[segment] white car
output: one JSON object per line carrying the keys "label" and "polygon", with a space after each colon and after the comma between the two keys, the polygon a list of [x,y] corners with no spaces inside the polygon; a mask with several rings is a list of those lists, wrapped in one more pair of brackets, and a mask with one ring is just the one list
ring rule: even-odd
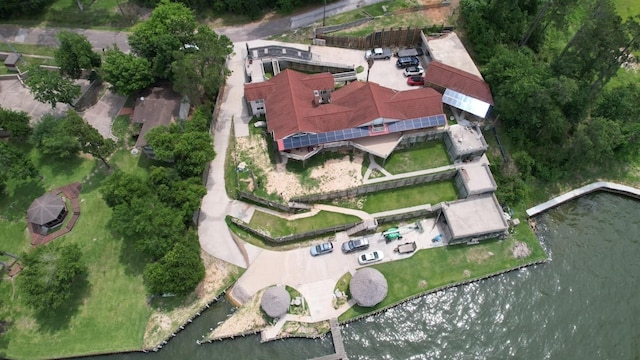
{"label": "white car", "polygon": [[406,77],[413,76],[419,76],[423,74],[425,72],[424,71],[423,67],[419,66],[413,66],[405,68],[404,72],[404,76]]}
{"label": "white car", "polygon": [[358,261],[360,265],[364,265],[380,261],[384,259],[384,255],[383,255],[382,251],[376,250],[371,252],[370,252],[362,254],[363,255],[358,256]]}

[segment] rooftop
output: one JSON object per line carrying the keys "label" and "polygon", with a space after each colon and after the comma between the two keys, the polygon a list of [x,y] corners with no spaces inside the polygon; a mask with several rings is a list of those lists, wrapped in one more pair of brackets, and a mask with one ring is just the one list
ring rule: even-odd
{"label": "rooftop", "polygon": [[503,215],[503,212],[494,194],[490,193],[476,196],[466,199],[443,203],[442,209],[454,239],[477,235],[477,236],[506,230],[508,225]]}
{"label": "rooftop", "polygon": [[458,155],[471,153],[482,150],[486,150],[488,146],[487,145],[482,134],[477,126],[471,127],[457,124],[449,127],[448,131],[452,140],[455,150]]}
{"label": "rooftop", "polygon": [[132,121],[135,123],[141,123],[142,127],[135,145],[136,147],[140,148],[146,145],[145,135],[152,128],[163,125],[167,125],[179,117],[181,101],[181,96],[168,86],[157,86],[145,90],[136,101]]}
{"label": "rooftop", "polygon": [[480,72],[462,43],[456,33],[452,32],[448,34],[437,38],[428,38],[428,44],[433,60],[438,61],[476,76],[482,78]]}
{"label": "rooftop", "polygon": [[493,105],[493,98],[488,84],[480,77],[476,75],[438,61],[431,61],[427,67],[424,75],[425,81],[457,92],[476,99],[491,105]]}
{"label": "rooftop", "polygon": [[460,168],[460,173],[462,177],[464,185],[470,195],[480,194],[496,190],[497,186],[488,165],[485,163],[475,163],[467,165]]}

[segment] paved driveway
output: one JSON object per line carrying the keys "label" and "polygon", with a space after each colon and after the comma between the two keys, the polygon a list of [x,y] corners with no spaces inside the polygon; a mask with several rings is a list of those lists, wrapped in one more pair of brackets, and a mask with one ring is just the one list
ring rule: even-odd
{"label": "paved driveway", "polygon": [[90,108],[86,110],[81,114],[86,121],[99,131],[102,136],[106,138],[111,138],[115,140],[117,139],[112,133],[112,125],[113,121],[123,106],[127,98],[124,96],[113,93],[109,90],[107,90],[97,103]]}
{"label": "paved driveway", "polygon": [[17,111],[23,111],[31,115],[32,123],[39,121],[43,114],[48,113],[52,113],[56,115],[61,115],[65,113],[69,107],[67,104],[58,104],[53,110],[49,104],[41,103],[35,100],[27,88],[22,85],[17,79],[5,79],[0,81],[0,106]]}

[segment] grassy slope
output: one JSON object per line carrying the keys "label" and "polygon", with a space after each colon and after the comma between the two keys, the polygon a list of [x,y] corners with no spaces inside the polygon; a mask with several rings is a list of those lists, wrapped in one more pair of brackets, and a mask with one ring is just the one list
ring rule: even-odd
{"label": "grassy slope", "polygon": [[384,165],[385,170],[393,174],[397,174],[445,166],[451,164],[443,141],[431,141],[415,145],[408,149],[394,152]]}
{"label": "grassy slope", "polygon": [[271,235],[275,237],[304,232],[330,227],[336,225],[358,222],[360,219],[354,216],[324,211],[321,211],[314,216],[295,220],[289,220],[260,211],[255,211],[251,220],[250,225],[257,229],[262,229],[268,231]]}
{"label": "grassy slope", "polygon": [[[88,287],[75,290],[70,306],[54,316],[46,319],[36,319],[31,311],[22,304],[20,295],[14,292],[10,282],[4,281],[0,284],[0,296],[3,306],[0,314],[11,323],[9,330],[0,342],[0,355],[23,359],[47,358],[112,351],[141,349],[143,333],[150,313],[145,303],[146,297],[141,274],[141,260],[119,239],[113,238],[107,227],[111,212],[98,193],[99,182],[106,176],[99,170],[96,175],[83,183],[83,189],[80,195],[81,203],[81,214],[73,231],[55,241],[59,243],[77,243],[82,249],[85,263],[89,266]],[[42,192],[75,181],[81,181],[96,167],[97,161],[80,159],[66,162],[59,162],[41,158],[36,151],[31,151],[36,165],[45,178],[42,182],[19,187],[13,186],[11,194],[0,203],[0,210],[11,214],[17,211],[8,209],[7,202],[17,205],[27,204]],[[29,248],[25,220],[20,216],[10,221],[0,221],[0,233],[12,234],[10,251],[19,252]],[[114,163],[121,168],[128,168],[132,171],[141,171],[130,163],[115,159]]]}
{"label": "grassy slope", "polygon": [[615,0],[613,1],[616,6],[618,12],[623,19],[625,19],[630,16],[640,15],[640,2],[636,0]]}

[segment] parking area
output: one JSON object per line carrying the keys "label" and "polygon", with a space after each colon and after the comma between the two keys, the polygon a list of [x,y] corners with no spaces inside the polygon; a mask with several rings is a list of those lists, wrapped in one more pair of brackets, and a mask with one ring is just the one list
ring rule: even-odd
{"label": "parking area", "polygon": [[17,111],[23,111],[29,114],[32,121],[39,121],[43,114],[48,113],[52,113],[59,116],[68,110],[69,106],[65,104],[58,104],[53,110],[50,105],[36,101],[30,93],[28,89],[21,84],[20,81],[14,78],[0,80],[0,106]]}

